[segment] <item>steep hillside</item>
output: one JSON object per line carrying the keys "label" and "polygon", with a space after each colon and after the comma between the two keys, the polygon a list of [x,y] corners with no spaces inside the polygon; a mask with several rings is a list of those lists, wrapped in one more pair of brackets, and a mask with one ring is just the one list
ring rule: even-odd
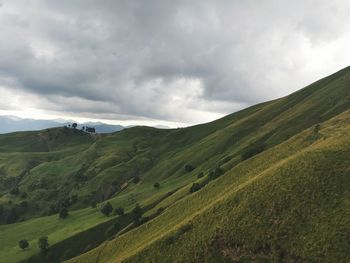
{"label": "steep hillside", "polygon": [[[61,259],[52,255],[65,254],[65,259],[92,250],[71,262],[113,262],[117,261],[144,262],[145,257],[152,262],[201,262],[259,260],[316,261],[320,257],[331,259],[348,259],[345,252],[348,248],[349,222],[344,219],[348,212],[347,173],[349,113],[350,105],[350,69],[346,68],[286,97],[254,106],[210,123],[179,129],[164,130],[147,127],[136,127],[105,135],[92,135],[73,129],[52,129],[44,131],[0,135],[0,222],[5,223],[24,222],[0,226],[1,236],[0,258],[14,263],[31,257],[30,262],[61,262]],[[144,210],[141,224],[132,224],[132,217],[104,217],[98,210],[108,200],[115,207],[123,207],[128,215],[138,202]],[[112,236],[94,238],[99,227],[115,222],[123,226],[115,239],[104,243],[95,249],[91,249]],[[51,252],[46,255],[39,255],[35,240],[44,234],[50,238]],[[17,241],[26,237],[32,245],[28,251],[18,251]],[[56,215],[62,206],[69,207],[70,217],[62,221]],[[73,250],[69,244],[73,238],[76,245]],[[19,228],[23,231],[14,233]]]}
{"label": "steep hillside", "polygon": [[[185,156],[197,166],[199,159],[207,162],[200,167],[204,171],[212,165],[221,165],[226,171],[225,175],[210,183],[194,194],[187,194],[172,204],[166,201],[158,207],[168,207],[162,215],[140,227],[125,234],[121,235],[71,262],[210,262],[233,261],[305,261],[346,262],[350,260],[348,252],[350,247],[349,236],[350,222],[347,218],[350,212],[349,180],[348,173],[350,148],[348,132],[350,120],[349,112],[336,115],[349,108],[348,70],[346,69],[285,98],[251,108],[252,112],[234,121],[235,114],[218,121],[230,118],[231,123],[182,152],[180,158]],[[258,147],[258,156],[245,160],[243,153],[250,147]],[[295,134],[299,134],[284,142],[282,141]],[[333,116],[337,116],[328,122],[323,122]],[[232,145],[236,145],[237,149],[231,149]],[[212,164],[210,158],[215,158]]]}
{"label": "steep hillside", "polygon": [[167,208],[163,214],[138,228],[105,243],[96,249],[69,262],[178,262],[273,262],[349,262],[350,236],[350,180],[349,176],[350,138],[348,131],[350,127],[350,110],[322,125],[320,130],[316,135],[313,127],[281,144],[238,165],[194,194],[189,195]]}

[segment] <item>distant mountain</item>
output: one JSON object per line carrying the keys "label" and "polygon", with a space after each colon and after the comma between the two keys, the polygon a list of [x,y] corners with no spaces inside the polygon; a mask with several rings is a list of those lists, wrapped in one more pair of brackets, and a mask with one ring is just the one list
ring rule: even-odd
{"label": "distant mountain", "polygon": [[[59,127],[70,124],[75,121],[59,120],[45,120],[29,119],[25,119],[13,116],[0,116],[0,134],[13,132],[20,131],[32,131],[45,129],[50,128]],[[113,125],[107,124],[100,122],[88,122],[77,125],[79,129],[83,126],[94,127],[97,133],[110,133],[122,130],[124,127],[120,125]]]}

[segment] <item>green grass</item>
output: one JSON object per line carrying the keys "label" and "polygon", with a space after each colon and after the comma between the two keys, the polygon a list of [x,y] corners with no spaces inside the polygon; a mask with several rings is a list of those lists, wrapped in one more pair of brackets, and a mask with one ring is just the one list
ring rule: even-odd
{"label": "green grass", "polygon": [[349,193],[350,181],[348,175],[350,151],[350,137],[347,132],[350,127],[350,111],[329,123],[322,130],[322,136],[314,141],[312,128],[284,143],[269,150],[237,166],[222,177],[210,183],[200,191],[181,199],[165,211],[162,215],[150,222],[88,253],[68,262],[156,262],[220,262],[220,260],[233,260],[244,262],[259,260],[263,262],[291,262],[299,260],[305,262],[346,262],[350,260],[348,252],[350,245],[347,238],[350,230],[350,197]]}
{"label": "green grass", "polygon": [[[0,262],[18,262],[39,252],[37,241],[40,236],[48,236],[50,245],[52,245],[79,232],[87,229],[97,224],[109,219],[94,209],[90,208],[70,213],[69,217],[64,220],[60,220],[57,215],[39,218],[20,223],[0,226],[0,243],[2,244],[0,254]],[[22,251],[18,248],[18,241],[21,239],[27,239],[30,244],[29,249]]]}
{"label": "green grass", "polygon": [[[146,208],[162,199],[157,205],[146,212],[146,216],[152,215],[160,208],[165,208],[164,212],[138,228],[133,229],[72,261],[77,262],[112,262],[119,261],[142,262],[145,258],[153,262],[189,262],[223,262],[227,260],[251,261],[255,258],[267,262],[282,260],[291,261],[301,259],[310,260],[322,257],[329,260],[333,257],[339,260],[344,256],[343,250],[348,248],[346,242],[337,233],[345,228],[343,235],[347,236],[346,222],[342,219],[348,211],[345,187],[348,182],[344,176],[333,182],[327,182],[325,190],[319,185],[328,175],[336,179],[338,174],[346,174],[347,134],[349,120],[347,111],[350,107],[349,81],[350,69],[345,69],[286,97],[254,106],[210,123],[179,129],[162,130],[148,127],[135,127],[111,134],[93,137],[70,129],[52,129],[44,131],[0,135],[0,203],[8,210],[26,200],[30,207],[16,218],[25,222],[0,226],[0,257],[11,263],[37,255],[36,240],[41,235],[48,235],[54,254],[64,253],[65,245],[74,235],[77,239],[91,236],[107,219],[96,210],[88,208],[92,200],[103,202],[107,199],[116,207],[124,207],[129,212],[137,202]],[[36,218],[48,214],[51,207],[74,195],[78,197],[77,202],[70,205],[71,219],[60,221],[56,215]],[[190,194],[189,189],[193,182],[206,180],[209,172],[219,166],[225,171],[224,175],[208,184],[198,192]],[[31,249],[23,252],[16,246],[21,238],[30,239]],[[327,235],[332,236],[339,248],[332,251],[328,247],[330,240],[320,234],[323,230]],[[18,187],[21,193],[27,193],[27,197],[15,196],[8,192],[14,187]],[[321,207],[309,193],[327,199]],[[321,133],[314,134],[314,125],[321,123]],[[189,172],[183,167],[189,163],[196,168]],[[303,246],[299,238],[304,236],[310,244]],[[136,176],[141,178],[140,182],[135,185],[131,179]],[[250,151],[264,144],[264,151]],[[201,179],[196,179],[200,171],[206,175]],[[255,156],[243,156],[248,151],[254,152]],[[160,189],[152,187],[155,182],[160,182]],[[277,218],[278,227],[268,218]],[[308,206],[314,206],[315,211],[307,212]],[[325,221],[316,221],[319,213]],[[336,226],[336,222],[341,222],[343,228]],[[320,232],[314,229],[316,225],[320,226]],[[290,241],[284,241],[284,232]],[[335,196],[338,189],[342,196]],[[321,245],[313,247],[312,242]],[[294,209],[300,210],[301,216]],[[333,199],[339,203],[333,204]]]}

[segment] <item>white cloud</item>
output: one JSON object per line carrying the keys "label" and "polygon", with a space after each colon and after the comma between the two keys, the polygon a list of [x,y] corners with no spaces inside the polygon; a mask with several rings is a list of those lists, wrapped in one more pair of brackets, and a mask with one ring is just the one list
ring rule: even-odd
{"label": "white cloud", "polygon": [[[258,1],[184,1],[153,0],[145,2],[136,1],[88,0],[66,1],[30,0],[25,2],[17,0],[3,0],[0,9],[0,94],[4,101],[1,107],[2,111],[17,109],[39,116],[44,111],[51,116],[141,121],[152,123],[163,122],[188,125],[211,120],[252,104],[286,95],[349,64],[350,58],[348,47],[350,43],[349,3],[345,1],[308,0],[301,2],[268,0]],[[23,94],[9,97],[8,93]],[[30,103],[24,100],[32,95]]]}

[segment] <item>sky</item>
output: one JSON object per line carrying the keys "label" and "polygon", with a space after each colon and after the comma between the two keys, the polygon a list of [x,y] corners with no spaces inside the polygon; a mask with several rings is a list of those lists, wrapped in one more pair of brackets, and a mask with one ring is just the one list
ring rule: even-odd
{"label": "sky", "polygon": [[0,0],[0,115],[11,115],[41,119],[73,119],[79,121],[97,121],[126,125],[165,125],[173,127],[186,126],[210,121],[254,104],[287,95],[350,64],[350,1],[306,0],[301,1],[267,0],[146,0]]}

